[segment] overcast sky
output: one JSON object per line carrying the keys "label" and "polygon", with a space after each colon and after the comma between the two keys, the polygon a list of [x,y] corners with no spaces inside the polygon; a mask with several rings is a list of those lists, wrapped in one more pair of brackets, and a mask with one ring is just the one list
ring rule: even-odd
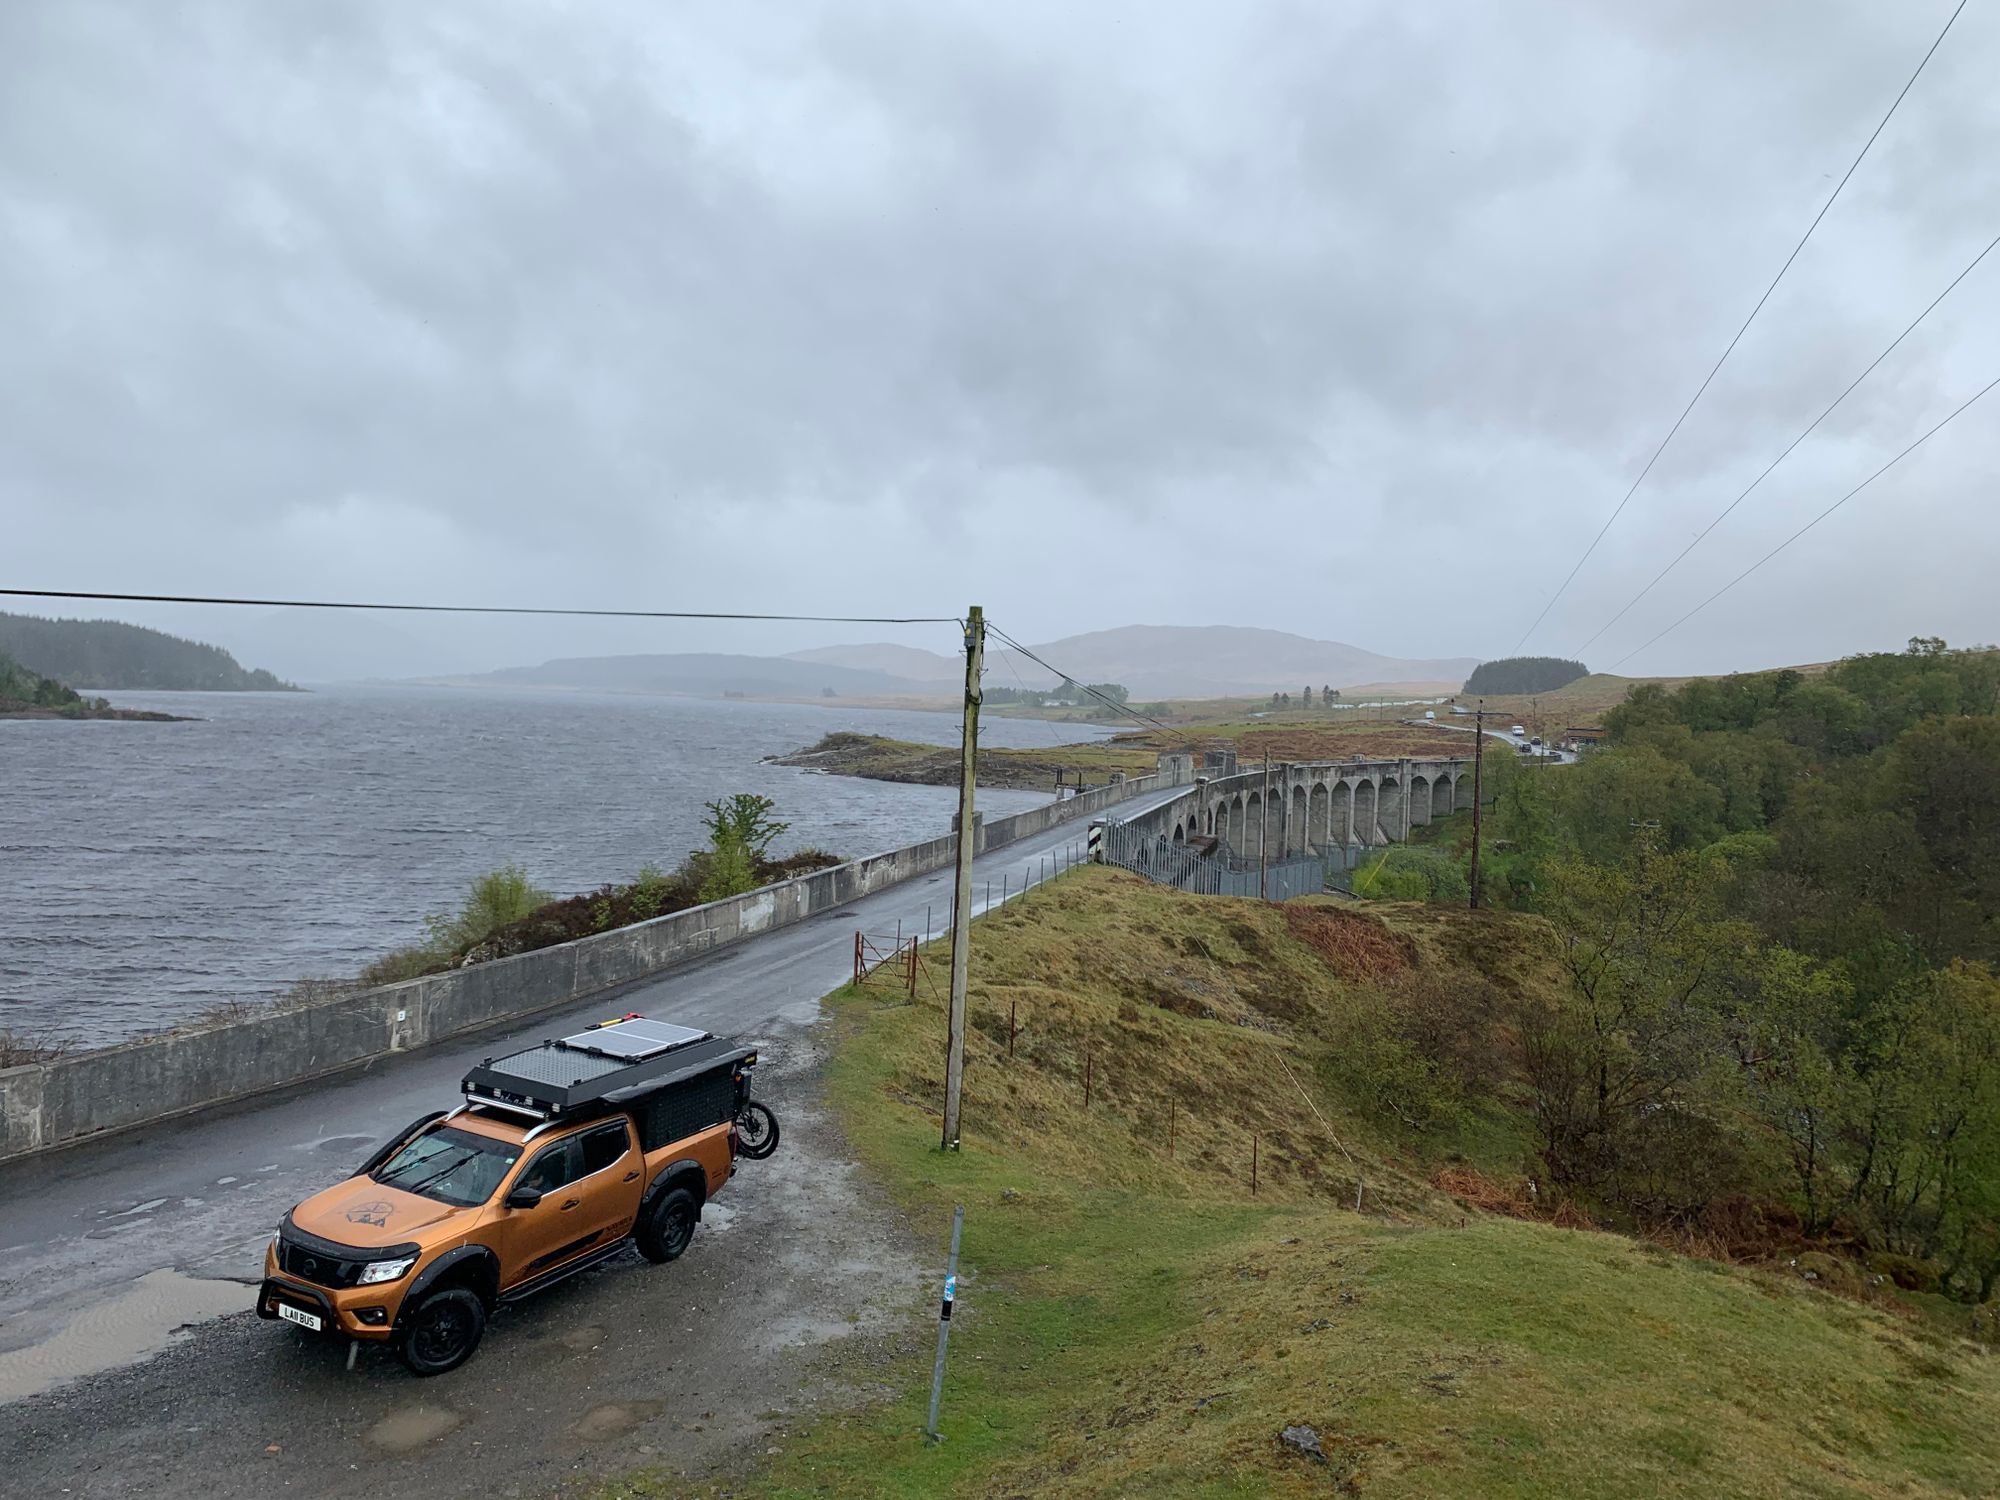
{"label": "overcast sky", "polygon": [[[1406,655],[1506,655],[1649,455],[1935,36],[1954,3],[956,4],[712,6],[356,0],[12,0],[0,5],[0,585],[842,613],[951,614],[975,600],[1023,640],[1133,622],[1258,624]],[[1569,654],[1740,490],[2000,229],[2000,6],[1970,6],[1746,339],[1529,649]],[[1730,596],[1623,668],[1635,674],[1811,661],[1935,632],[1959,642],[2000,638],[2000,391]],[[2000,372],[1999,251],[1682,568],[1586,654],[1608,668]],[[574,650],[767,650],[876,637],[954,650],[951,630],[482,627],[445,634],[405,621],[310,626],[361,663],[492,665]],[[243,620],[227,644],[282,669],[284,641]]]}

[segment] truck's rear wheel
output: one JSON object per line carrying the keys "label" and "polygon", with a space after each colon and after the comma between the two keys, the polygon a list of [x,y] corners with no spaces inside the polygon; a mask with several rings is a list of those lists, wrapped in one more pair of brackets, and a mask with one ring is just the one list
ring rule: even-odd
{"label": "truck's rear wheel", "polygon": [[657,1263],[677,1259],[689,1246],[699,1219],[700,1204],[694,1194],[686,1188],[675,1188],[664,1193],[635,1236],[637,1247],[646,1258]]}
{"label": "truck's rear wheel", "polygon": [[481,1340],[486,1320],[485,1307],[476,1293],[463,1287],[442,1290],[426,1296],[412,1313],[398,1340],[398,1353],[407,1367],[417,1376],[435,1376],[456,1368],[469,1358]]}

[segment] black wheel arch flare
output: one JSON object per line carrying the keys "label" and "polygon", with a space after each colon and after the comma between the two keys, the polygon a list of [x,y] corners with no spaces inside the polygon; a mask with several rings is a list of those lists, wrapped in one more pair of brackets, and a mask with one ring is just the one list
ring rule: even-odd
{"label": "black wheel arch flare", "polygon": [[402,1298],[394,1325],[399,1332],[425,1296],[442,1285],[463,1285],[473,1290],[490,1314],[498,1300],[499,1264],[496,1254],[485,1245],[468,1244],[449,1251],[421,1270]]}
{"label": "black wheel arch flare", "polygon": [[642,1200],[638,1217],[642,1221],[652,1212],[661,1198],[672,1188],[685,1185],[694,1193],[698,1208],[705,1203],[707,1192],[707,1170],[700,1162],[692,1158],[684,1158],[671,1163],[655,1174]]}

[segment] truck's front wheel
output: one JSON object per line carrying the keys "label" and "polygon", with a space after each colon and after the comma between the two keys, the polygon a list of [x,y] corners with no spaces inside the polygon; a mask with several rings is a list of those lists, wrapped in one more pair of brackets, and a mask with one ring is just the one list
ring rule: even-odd
{"label": "truck's front wheel", "polygon": [[455,1369],[471,1356],[483,1335],[486,1318],[485,1308],[477,1294],[467,1288],[451,1288],[429,1294],[412,1313],[398,1341],[398,1353],[407,1367],[417,1376],[433,1376]]}

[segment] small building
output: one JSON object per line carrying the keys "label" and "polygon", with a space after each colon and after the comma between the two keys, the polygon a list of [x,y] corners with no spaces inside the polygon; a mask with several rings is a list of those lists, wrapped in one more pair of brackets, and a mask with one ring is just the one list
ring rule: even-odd
{"label": "small building", "polygon": [[1559,743],[1561,749],[1573,753],[1580,754],[1597,747],[1606,740],[1608,732],[1600,727],[1580,727],[1572,726],[1564,730]]}

